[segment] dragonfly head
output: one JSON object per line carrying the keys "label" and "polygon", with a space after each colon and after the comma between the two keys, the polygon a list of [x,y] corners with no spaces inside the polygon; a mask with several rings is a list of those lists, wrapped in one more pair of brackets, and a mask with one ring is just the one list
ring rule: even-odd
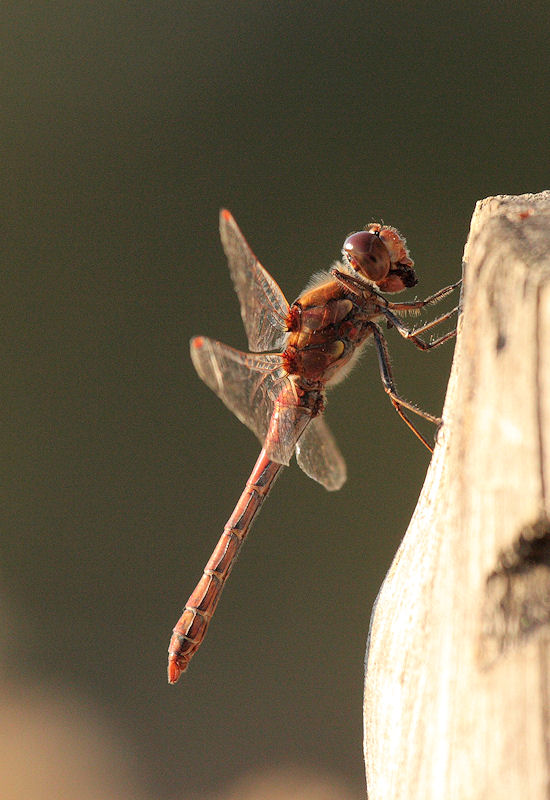
{"label": "dragonfly head", "polygon": [[348,264],[366,279],[374,283],[383,292],[394,293],[415,286],[418,282],[404,237],[394,228],[373,223],[366,230],[350,234],[345,240],[342,251]]}

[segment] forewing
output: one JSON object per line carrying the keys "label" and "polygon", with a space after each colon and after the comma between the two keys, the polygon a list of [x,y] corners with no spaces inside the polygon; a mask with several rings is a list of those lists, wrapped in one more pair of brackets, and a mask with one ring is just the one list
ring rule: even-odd
{"label": "forewing", "polygon": [[224,209],[220,213],[220,234],[223,247],[228,260],[231,276],[241,305],[241,313],[248,339],[249,349],[255,352],[262,352],[272,350],[283,350],[287,333],[286,321],[289,305],[278,285],[256,258],[230,212]]}
{"label": "forewing", "polygon": [[298,441],[296,447],[296,455],[298,464],[303,471],[310,477],[322,484],[327,490],[332,491],[340,489],[346,480],[347,476],[346,463],[334,438],[323,417],[319,416],[314,418]]}
{"label": "forewing", "polygon": [[190,348],[192,361],[199,376],[237,417],[243,423],[252,430],[263,445],[267,433],[274,406],[274,402],[283,388],[289,381],[288,376],[282,365],[282,357],[277,354],[246,354],[219,342],[203,337],[196,337],[191,340]]}

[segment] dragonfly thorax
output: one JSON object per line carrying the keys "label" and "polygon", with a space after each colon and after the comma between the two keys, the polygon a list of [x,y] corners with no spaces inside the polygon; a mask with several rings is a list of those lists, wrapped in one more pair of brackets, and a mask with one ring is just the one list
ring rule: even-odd
{"label": "dragonfly thorax", "polygon": [[353,296],[341,282],[331,278],[303,292],[290,308],[287,320],[290,333],[283,356],[285,368],[289,373],[308,383],[315,382],[327,385],[336,375],[351,359],[356,349],[370,333],[368,321],[377,311],[376,305],[367,310],[365,300]]}

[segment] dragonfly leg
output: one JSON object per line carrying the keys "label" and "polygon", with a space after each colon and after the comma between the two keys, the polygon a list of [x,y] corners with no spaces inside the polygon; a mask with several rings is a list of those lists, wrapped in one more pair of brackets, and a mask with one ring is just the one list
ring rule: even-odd
{"label": "dragonfly leg", "polygon": [[348,289],[356,295],[363,298],[366,295],[376,298],[376,301],[385,307],[391,305],[388,300],[384,297],[372,286],[366,283],[363,279],[341,271],[336,268],[334,268],[329,271],[331,275]]}
{"label": "dragonfly leg", "polygon": [[388,395],[392,404],[399,415],[404,422],[426,447],[429,451],[433,453],[433,448],[424,437],[405,413],[405,409],[431,422],[438,427],[441,423],[441,419],[423,410],[406,400],[397,392],[390,364],[389,354],[386,340],[378,326],[374,323],[369,323],[374,336],[379,364],[380,374],[384,389]]}
{"label": "dragonfly leg", "polygon": [[462,279],[451,285],[445,287],[439,290],[435,293],[424,299],[410,302],[388,302],[388,308],[400,312],[408,312],[406,311],[418,312],[427,306],[433,305],[439,302],[446,297],[462,283]]}
{"label": "dragonfly leg", "polygon": [[391,326],[395,327],[402,337],[410,341],[419,349],[426,351],[439,346],[456,335],[456,328],[430,342],[425,341],[420,335],[447,320],[454,314],[458,312],[459,308],[458,306],[420,327],[412,330],[406,326],[400,318],[386,308],[379,309]]}

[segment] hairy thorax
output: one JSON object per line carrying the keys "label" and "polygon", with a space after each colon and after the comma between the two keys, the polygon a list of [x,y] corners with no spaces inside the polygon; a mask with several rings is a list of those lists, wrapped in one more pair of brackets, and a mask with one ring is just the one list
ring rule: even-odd
{"label": "hairy thorax", "polygon": [[299,376],[299,381],[305,386],[325,385],[340,380],[349,369],[359,347],[372,332],[368,322],[378,315],[376,305],[351,293],[341,282],[329,277],[305,291],[290,307],[287,322],[290,333],[284,355],[285,368],[290,374]]}

